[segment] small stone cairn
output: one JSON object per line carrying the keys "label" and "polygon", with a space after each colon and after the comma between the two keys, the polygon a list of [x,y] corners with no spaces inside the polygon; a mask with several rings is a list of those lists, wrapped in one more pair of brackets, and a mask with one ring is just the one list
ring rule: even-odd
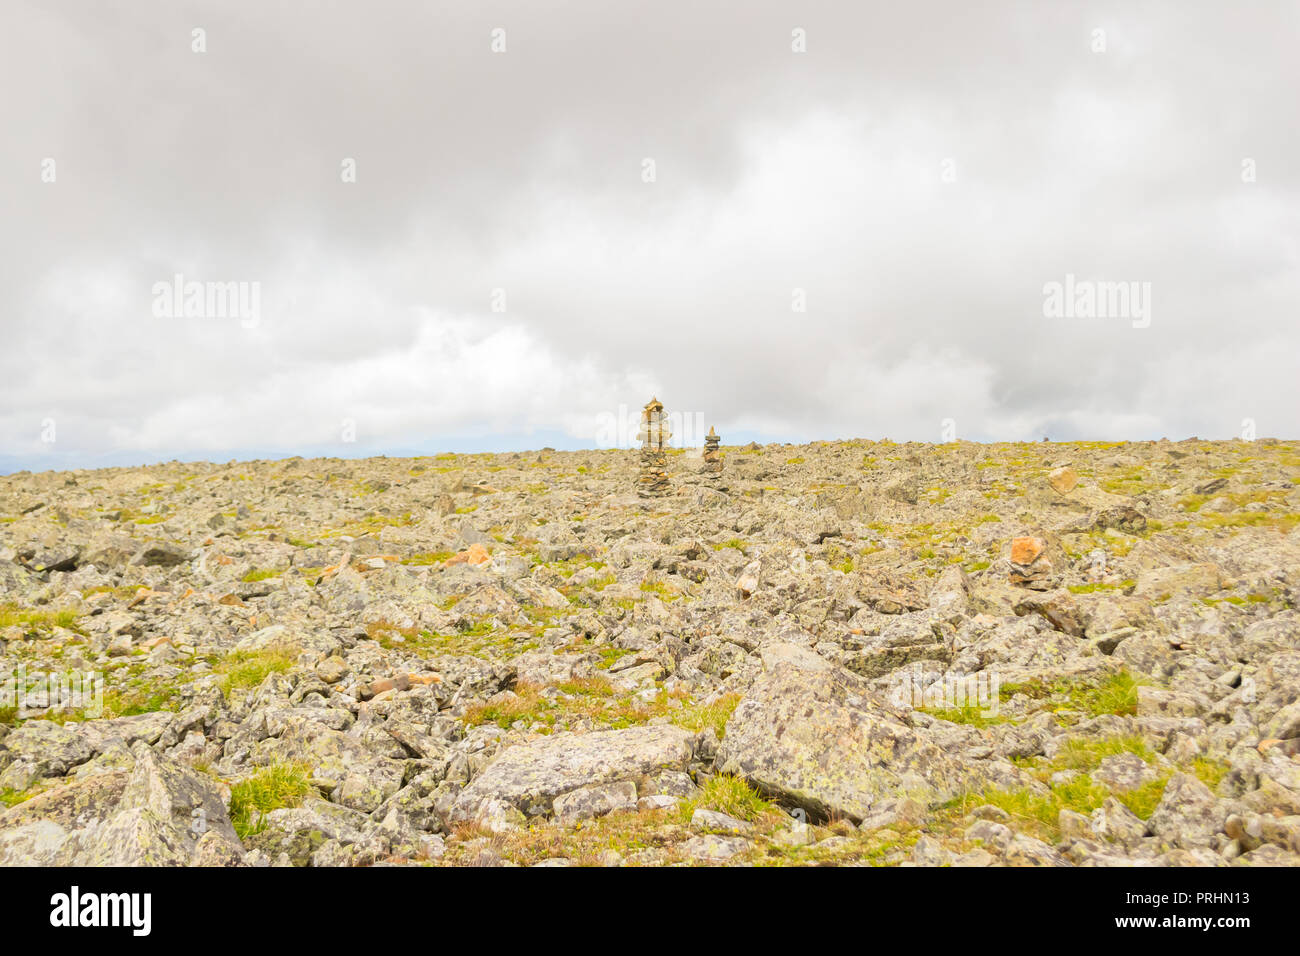
{"label": "small stone cairn", "polygon": [[703,454],[703,462],[702,472],[707,479],[714,481],[720,479],[722,471],[722,462],[719,450],[720,439],[712,425],[709,432],[705,439]]}
{"label": "small stone cairn", "polygon": [[671,437],[670,427],[661,402],[653,397],[644,407],[637,439],[642,442],[641,451],[641,468],[638,485],[638,494],[642,497],[661,497],[669,493],[670,488],[666,472],[667,464],[666,448]]}

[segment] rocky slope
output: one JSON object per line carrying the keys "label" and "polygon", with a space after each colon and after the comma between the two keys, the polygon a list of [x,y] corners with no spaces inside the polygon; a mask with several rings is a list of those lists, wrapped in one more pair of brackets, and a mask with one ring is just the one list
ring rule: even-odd
{"label": "rocky slope", "polygon": [[[701,476],[699,453],[669,455],[670,496],[638,499],[636,452],[616,451],[171,465],[0,477],[0,785],[0,864],[616,864],[1297,865],[1300,851],[1300,442],[1188,442],[989,445],[846,442],[724,449],[721,480]],[[45,699],[31,684],[69,673],[98,675],[103,691]]]}

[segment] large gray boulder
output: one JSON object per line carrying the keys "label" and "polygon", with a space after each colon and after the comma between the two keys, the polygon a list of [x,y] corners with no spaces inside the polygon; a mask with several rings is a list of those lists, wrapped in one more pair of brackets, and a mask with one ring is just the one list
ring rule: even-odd
{"label": "large gray boulder", "polygon": [[135,762],[130,772],[119,771],[106,772],[42,793],[0,814],[0,865],[151,866],[177,866],[192,863],[201,840],[224,847],[226,859],[239,859],[244,852],[228,816],[229,795],[220,784],[186,766],[158,755],[141,741],[130,749]]}
{"label": "large gray boulder", "polygon": [[910,724],[906,712],[891,706],[863,679],[795,645],[774,645],[763,649],[764,673],[739,703],[727,725],[715,764],[721,772],[738,775],[784,804],[801,807],[817,817],[844,816],[856,822],[864,818],[878,801],[905,796],[927,803],[953,795],[962,780],[960,766]]}
{"label": "large gray boulder", "polygon": [[450,815],[453,821],[474,820],[484,802],[494,799],[504,801],[530,817],[548,813],[558,797],[583,787],[627,781],[635,784],[668,770],[685,771],[694,751],[694,734],[677,726],[642,726],[579,735],[564,733],[505,749],[460,793]]}

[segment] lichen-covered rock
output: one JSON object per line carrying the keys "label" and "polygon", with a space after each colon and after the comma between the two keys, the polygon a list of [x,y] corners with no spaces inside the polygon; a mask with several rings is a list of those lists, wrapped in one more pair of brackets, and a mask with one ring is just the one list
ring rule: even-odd
{"label": "lichen-covered rock", "polygon": [[18,825],[6,825],[0,828],[0,867],[31,866],[47,866],[53,863],[59,850],[68,839],[68,832],[61,825],[49,820],[38,820]]}
{"label": "lichen-covered rock", "polygon": [[75,724],[60,724],[52,721],[34,720],[25,723],[8,734],[0,745],[0,767],[6,768],[13,764],[20,763],[29,768],[32,779],[63,776],[76,766],[90,759],[96,752],[94,743],[84,730]]}
{"label": "lichen-covered rock", "polygon": [[1147,832],[1182,848],[1209,846],[1215,834],[1223,831],[1228,815],[1227,810],[1204,783],[1189,773],[1176,773],[1168,780],[1161,800],[1147,821]]}
{"label": "lichen-covered rock", "polygon": [[403,761],[378,754],[356,735],[333,729],[311,719],[291,717],[280,736],[262,741],[253,748],[252,763],[257,766],[285,763],[304,763],[310,768],[312,782],[331,793],[333,801],[368,814],[401,788],[405,770]]}
{"label": "lichen-covered rock", "polygon": [[951,795],[961,780],[960,766],[909,723],[905,712],[888,707],[864,679],[815,657],[800,647],[770,648],[765,658],[765,672],[738,704],[727,725],[716,763],[722,772],[739,775],[783,802],[823,818],[835,814],[860,822],[878,801],[906,796],[928,802]]}
{"label": "lichen-covered rock", "polygon": [[[439,862],[509,865],[559,857],[575,864],[756,863],[770,859],[923,865],[1294,866],[1300,803],[1300,487],[1300,442],[952,443],[948,446],[838,441],[728,449],[726,488],[696,475],[691,452],[655,460],[675,477],[654,500],[636,495],[637,453],[619,450],[183,464],[0,476],[0,863],[359,866]],[[986,804],[958,818],[935,803],[954,793],[1040,800],[1085,783],[1090,812],[1060,812],[1058,845],[1040,842],[1040,826]],[[105,709],[11,700],[4,680],[21,665],[29,675],[103,671]],[[246,848],[231,839],[226,786],[247,797],[264,774]],[[742,813],[750,797],[726,774],[742,775],[799,821],[794,830],[775,812]],[[1130,811],[1160,786],[1150,821]]]}
{"label": "lichen-covered rock", "polygon": [[693,753],[694,734],[676,726],[645,726],[577,735],[558,734],[504,750],[461,792],[451,813],[454,820],[472,820],[487,799],[500,799],[532,817],[550,812],[557,797],[587,786],[639,781],[665,770],[685,770]]}
{"label": "lichen-covered rock", "polygon": [[98,774],[41,792],[1,813],[0,818],[0,830],[37,821],[51,821],[70,831],[79,829],[104,820],[115,810],[127,786],[130,776],[128,770]]}
{"label": "lichen-covered rock", "polygon": [[196,839],[204,833],[212,832],[236,845],[240,843],[229,817],[229,791],[208,777],[178,763],[162,759],[144,743],[137,743],[132,749],[136,762],[120,801],[122,810],[141,809],[148,810],[160,820]]}
{"label": "lichen-covered rock", "polygon": [[614,783],[585,787],[563,794],[554,800],[553,808],[555,819],[563,823],[572,823],[605,815],[612,812],[635,810],[637,805],[637,786],[631,780]]}
{"label": "lichen-covered rock", "polygon": [[194,852],[195,840],[193,836],[160,817],[151,810],[140,807],[115,814],[102,824],[93,825],[74,834],[62,845],[54,861],[56,865],[123,867],[143,866],[150,867],[188,865]]}

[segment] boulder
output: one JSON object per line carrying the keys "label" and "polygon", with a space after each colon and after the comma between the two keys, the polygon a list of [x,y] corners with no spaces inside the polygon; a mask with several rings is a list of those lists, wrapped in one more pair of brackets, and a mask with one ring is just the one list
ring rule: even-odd
{"label": "boulder", "polygon": [[719,748],[716,764],[721,772],[739,775],[783,804],[801,807],[815,817],[843,816],[859,823],[877,802],[907,796],[926,804],[952,795],[961,783],[961,768],[911,724],[907,712],[887,705],[867,681],[796,646],[765,648],[763,674],[736,707]]}
{"label": "boulder", "polygon": [[694,734],[676,726],[640,726],[623,729],[582,734],[562,733],[505,749],[459,794],[450,814],[453,821],[475,820],[481,804],[490,799],[502,800],[531,817],[549,813],[559,797],[592,785],[637,782],[666,770],[686,770],[693,754]]}

